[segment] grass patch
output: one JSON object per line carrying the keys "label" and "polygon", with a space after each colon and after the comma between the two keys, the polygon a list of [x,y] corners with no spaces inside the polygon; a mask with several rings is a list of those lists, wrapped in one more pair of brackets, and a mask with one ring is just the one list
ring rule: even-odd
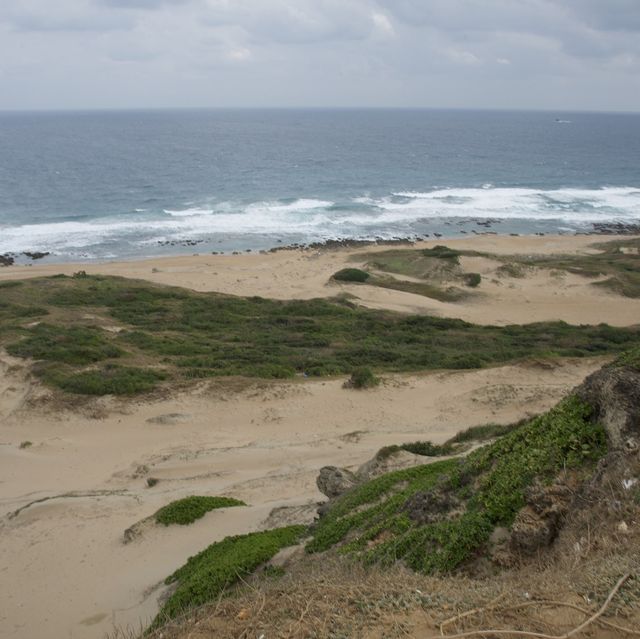
{"label": "grass patch", "polygon": [[164,580],[166,584],[177,583],[175,591],[165,602],[149,630],[156,629],[168,620],[176,617],[191,608],[199,606],[214,600],[242,577],[249,574],[276,554],[280,549],[295,544],[306,531],[305,526],[292,526],[231,537],[212,544],[204,550],[189,559],[186,564]]}
{"label": "grass patch", "polygon": [[38,372],[45,381],[67,392],[85,395],[126,395],[130,396],[150,391],[156,386],[159,381],[164,380],[167,376],[162,372],[149,369],[111,365],[100,368],[76,373],[65,373],[57,369],[45,368]]}
{"label": "grass patch", "polygon": [[473,441],[484,441],[501,437],[509,433],[517,427],[522,425],[525,422],[521,421],[514,424],[509,424],[505,425],[490,423],[472,427],[459,432],[447,441],[445,445],[450,444],[456,444],[467,443]]}
{"label": "grass patch", "polygon": [[438,245],[432,248],[422,249],[422,254],[427,257],[452,261],[457,265],[459,262],[459,258],[462,253],[454,249],[442,245]]}
{"label": "grass patch", "polygon": [[85,327],[66,327],[42,323],[29,330],[27,336],[18,342],[8,345],[7,350],[11,355],[39,360],[44,360],[77,365],[88,364],[111,358],[119,358],[124,352],[108,340],[100,329]]}
{"label": "grass patch", "polygon": [[5,281],[0,281],[0,290],[1,290],[18,287],[22,285],[22,282],[18,280],[9,280]]}
{"label": "grass patch", "polygon": [[[343,552],[358,552],[365,561],[393,562],[400,559],[413,569],[428,573],[454,570],[481,550],[496,526],[509,526],[524,503],[525,490],[536,481],[548,482],[563,470],[572,469],[582,472],[593,467],[606,452],[605,430],[590,420],[591,408],[574,397],[570,397],[548,412],[512,430],[497,441],[475,451],[463,459],[452,459],[385,475],[358,487],[339,498],[313,531],[313,538],[307,546],[309,552],[323,551],[340,544]],[[439,503],[449,516],[438,516]]]}
{"label": "grass patch", "polygon": [[640,372],[640,347],[636,347],[627,351],[617,358],[610,366],[620,367],[624,366],[632,368]]}
{"label": "grass patch", "polygon": [[339,281],[348,282],[354,282],[361,283],[367,281],[371,275],[369,273],[360,269],[354,268],[345,268],[333,274],[332,279]]}
{"label": "grass patch", "polygon": [[465,285],[472,288],[476,288],[481,282],[481,275],[478,273],[466,273],[464,276]]}
{"label": "grass patch", "polygon": [[596,286],[603,287],[622,295],[633,298],[640,298],[640,256],[637,252],[640,248],[640,239],[625,239],[595,244],[594,247],[599,249],[601,253],[582,255],[567,255],[511,256],[507,258],[496,257],[496,259],[508,259],[507,264],[499,268],[524,269],[535,267],[564,271],[590,278],[608,276],[606,280],[592,283]]}
{"label": "grass patch", "polygon": [[174,501],[160,509],[155,514],[155,521],[166,526],[171,524],[188,525],[201,518],[208,512],[215,509],[247,505],[243,502],[234,498],[213,496],[191,496]]}
{"label": "grass patch", "polygon": [[[37,371],[46,382],[71,392],[90,394],[133,394],[149,390],[163,379],[179,381],[217,376],[288,378],[305,373],[310,376],[346,375],[363,366],[375,373],[447,369],[472,369],[530,357],[579,357],[615,353],[640,345],[640,327],[622,328],[606,326],[572,326],[560,321],[500,327],[474,325],[460,320],[419,315],[411,316],[350,306],[345,300],[269,300],[257,297],[242,298],[212,293],[200,293],[121,278],[86,275],[78,278],[42,278],[23,281],[21,286],[4,290],[0,307],[0,344],[13,354],[38,360]],[[26,327],[20,317],[26,309],[48,314],[46,323]],[[96,327],[96,322],[115,323],[124,330],[114,333]],[[39,307],[31,307],[32,300],[38,300]]]}
{"label": "grass patch", "polygon": [[345,388],[362,389],[372,388],[379,385],[380,379],[367,367],[361,367],[354,370],[349,379],[345,384]]}
{"label": "grass patch", "polygon": [[428,282],[416,282],[387,277],[375,277],[369,283],[375,286],[424,296],[444,302],[456,302],[468,297],[468,293],[454,286],[450,286],[445,288]]}

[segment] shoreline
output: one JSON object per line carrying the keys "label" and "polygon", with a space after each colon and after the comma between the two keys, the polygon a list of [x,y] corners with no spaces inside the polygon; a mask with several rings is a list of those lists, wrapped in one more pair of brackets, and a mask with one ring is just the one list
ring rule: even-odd
{"label": "shoreline", "polygon": [[[118,262],[133,262],[141,260],[152,260],[176,257],[207,255],[221,255],[270,254],[282,251],[303,250],[325,250],[348,249],[389,246],[411,246],[425,242],[446,242],[469,239],[485,236],[513,237],[611,237],[640,236],[640,224],[613,222],[593,223],[591,231],[554,232],[538,232],[526,233],[502,232],[491,230],[459,230],[457,235],[435,232],[428,234],[387,238],[375,237],[370,239],[348,238],[331,238],[319,241],[284,244],[278,239],[276,244],[268,248],[237,248],[233,250],[194,253],[180,252],[164,254],[151,254],[138,257],[131,256],[89,259],[83,260],[55,260],[56,254],[49,251],[33,250],[0,253],[0,268],[14,266],[31,266],[45,259],[44,264],[48,266],[67,264],[85,265]],[[171,241],[158,241],[159,246],[191,248],[196,249],[200,244],[207,243],[204,239],[187,239]],[[475,224],[484,229],[491,229],[492,225],[503,221],[498,218],[476,219]],[[21,257],[27,258],[32,261],[23,261]],[[49,262],[48,257],[54,258]]]}

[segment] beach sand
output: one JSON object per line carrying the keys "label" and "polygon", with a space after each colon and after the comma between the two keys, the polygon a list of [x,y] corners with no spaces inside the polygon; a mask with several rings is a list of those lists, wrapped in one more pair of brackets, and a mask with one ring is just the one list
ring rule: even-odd
{"label": "beach sand", "polygon": [[[368,391],[345,390],[340,379],[286,382],[203,382],[164,398],[125,400],[106,398],[88,401],[86,407],[68,408],[28,375],[26,362],[1,353],[0,358],[0,568],[0,635],[17,639],[48,637],[100,638],[115,626],[138,628],[155,614],[162,580],[189,557],[220,538],[301,519],[309,521],[321,496],[314,483],[319,469],[326,464],[356,468],[383,446],[427,438],[437,443],[470,426],[490,422],[506,423],[546,410],[603,363],[596,359],[532,362],[480,370],[385,376],[382,386]],[[193,289],[282,298],[331,296],[342,290],[354,293],[367,306],[449,315],[483,323],[503,323],[558,319],[579,323],[633,324],[640,318],[640,302],[603,291],[574,276],[556,277],[540,271],[510,285],[486,283],[484,302],[443,304],[413,295],[364,286],[327,285],[327,279],[357,251],[342,249],[334,251],[285,251],[264,255],[177,257],[96,265],[40,265],[0,269],[0,279],[79,271],[124,275]],[[234,496],[250,506],[213,511],[190,526],[142,526],[140,535],[125,545],[123,531],[172,500],[192,494]],[[594,237],[510,238],[487,236],[463,241],[446,241],[447,245],[508,253],[587,251]],[[475,271],[494,266],[475,262]],[[150,477],[160,480],[154,487],[146,486]],[[276,507],[290,508],[269,516]]]}

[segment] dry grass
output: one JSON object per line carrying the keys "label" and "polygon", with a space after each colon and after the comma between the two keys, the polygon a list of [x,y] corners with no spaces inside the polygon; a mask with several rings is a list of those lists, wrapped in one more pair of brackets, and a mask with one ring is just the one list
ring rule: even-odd
{"label": "dry grass", "polygon": [[[580,625],[597,611],[624,570],[640,567],[629,555],[600,557],[570,571],[563,566],[532,566],[483,578],[473,578],[465,576],[429,577],[418,575],[399,566],[385,570],[375,567],[367,569],[344,558],[316,557],[296,565],[280,578],[254,577],[231,597],[221,598],[214,604],[189,613],[186,617],[150,636],[154,639],[243,639],[262,636],[266,639],[328,638],[333,639],[432,637],[489,628],[561,635]],[[640,629],[640,614],[633,600],[640,590],[640,579],[632,577],[623,585],[602,617],[594,622],[598,637],[609,638],[635,636],[621,629]]]}

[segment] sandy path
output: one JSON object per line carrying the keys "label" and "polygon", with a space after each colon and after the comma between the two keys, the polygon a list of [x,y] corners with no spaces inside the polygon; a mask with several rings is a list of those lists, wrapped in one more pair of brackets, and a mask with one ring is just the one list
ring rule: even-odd
{"label": "sandy path", "polygon": [[[350,259],[365,252],[386,250],[390,247],[357,249],[280,251],[272,254],[212,255],[181,256],[126,262],[109,262],[101,264],[38,264],[0,268],[0,280],[85,271],[144,279],[153,282],[190,288],[199,291],[215,291],[246,296],[256,295],[278,299],[329,297],[345,292],[355,296],[364,306],[413,313],[426,313],[458,318],[481,324],[509,324],[560,319],[575,324],[596,324],[604,322],[620,326],[637,323],[640,316],[640,300],[627,298],[590,285],[590,280],[571,274],[558,275],[539,268],[522,279],[495,277],[498,261],[465,257],[462,264],[467,271],[481,273],[483,278],[476,297],[462,302],[445,303],[414,294],[363,285],[340,285],[329,282],[331,275],[346,265],[358,265]],[[523,236],[519,237],[487,235],[461,239],[420,242],[416,247],[431,247],[439,243],[461,249],[469,249],[499,254],[541,254],[593,252],[591,245],[599,241],[614,240],[615,236]]]}
{"label": "sandy path", "polygon": [[[599,364],[579,359],[555,366],[509,366],[470,372],[447,372],[391,377],[378,389],[363,392],[343,390],[340,380],[257,385],[239,393],[205,385],[174,398],[156,402],[111,405],[112,412],[104,419],[88,419],[78,414],[21,407],[6,401],[0,428],[0,592],[0,635],[17,639],[48,637],[99,638],[116,624],[135,627],[156,613],[158,591],[153,587],[191,555],[223,536],[259,529],[274,507],[311,504],[322,498],[315,486],[316,471],[325,464],[356,466],[370,458],[381,445],[428,438],[440,442],[464,427],[490,421],[507,422],[547,408]],[[148,528],[142,536],[125,546],[122,531],[173,499],[191,494],[225,494],[243,499],[252,506],[213,512],[189,527]],[[186,415],[179,424],[153,424],[145,420],[172,412]],[[8,514],[40,498],[67,495],[29,506],[11,519]],[[20,381],[20,370],[4,371],[5,384]],[[146,477],[161,479],[152,489],[146,486]],[[18,448],[25,439],[34,442],[30,448]]]}

